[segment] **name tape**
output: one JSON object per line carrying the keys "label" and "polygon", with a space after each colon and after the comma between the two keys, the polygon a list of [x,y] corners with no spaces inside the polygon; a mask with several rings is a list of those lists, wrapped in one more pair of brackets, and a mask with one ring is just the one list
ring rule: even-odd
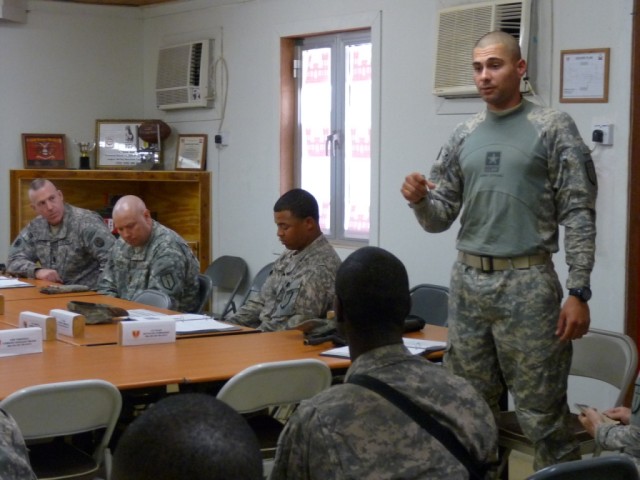
{"label": "name tape", "polygon": [[31,327],[29,328],[18,328],[14,329],[0,330],[0,357],[4,357],[17,355],[39,353],[43,351],[42,329],[38,327]]}

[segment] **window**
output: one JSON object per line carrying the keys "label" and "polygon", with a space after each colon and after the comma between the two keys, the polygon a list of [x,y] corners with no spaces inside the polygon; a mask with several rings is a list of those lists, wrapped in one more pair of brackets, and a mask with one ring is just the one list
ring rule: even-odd
{"label": "window", "polygon": [[295,165],[296,183],[313,194],[318,201],[320,209],[320,224],[323,231],[330,239],[365,242],[369,240],[371,192],[371,127],[372,79],[371,64],[372,54],[371,35],[369,30],[299,38],[296,50],[296,69],[298,118],[296,136],[296,152]]}

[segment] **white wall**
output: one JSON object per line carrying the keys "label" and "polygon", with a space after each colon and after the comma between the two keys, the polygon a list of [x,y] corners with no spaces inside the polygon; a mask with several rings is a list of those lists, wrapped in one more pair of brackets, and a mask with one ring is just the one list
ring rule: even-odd
{"label": "white wall", "polygon": [[[456,229],[437,235],[422,232],[398,191],[405,175],[414,170],[427,171],[454,125],[482,106],[479,102],[449,102],[431,95],[437,10],[451,5],[477,3],[473,0],[194,0],[139,9],[86,6],[32,0],[26,25],[0,25],[0,143],[5,151],[0,176],[7,177],[9,169],[22,167],[20,132],[62,132],[70,137],[92,137],[96,118],[164,118],[179,133],[216,133],[220,124],[220,108],[202,111],[159,112],[154,101],[157,47],[205,37],[216,37],[216,56],[220,55],[222,42],[229,73],[228,101],[223,129],[231,132],[231,145],[220,151],[210,141],[208,169],[213,172],[213,255],[234,254],[248,259],[252,275],[282,249],[275,236],[271,207],[279,195],[279,36],[345,27],[376,16],[380,18],[380,84],[379,181],[373,186],[379,208],[378,244],[398,255],[406,263],[412,283],[448,283],[449,269],[454,258]],[[592,280],[594,295],[591,305],[594,326],[623,330],[625,268],[632,0],[534,0],[535,33],[532,44],[532,82],[542,102],[569,112],[587,140],[592,122],[605,120],[615,124],[614,147],[601,147],[593,153],[599,178],[597,260]],[[602,104],[559,104],[558,99],[560,50],[611,47],[609,103]],[[6,258],[9,225],[7,180],[3,180],[0,209],[0,258]],[[175,135],[167,142],[166,165],[173,166]],[[555,257],[563,279],[567,276],[562,254]]]}
{"label": "white wall", "polygon": [[21,133],[61,133],[66,135],[66,156],[71,167],[78,168],[78,154],[72,140],[86,141],[95,138],[95,120],[99,118],[138,118],[142,113],[143,71],[141,62],[143,54],[142,18],[139,11],[130,8],[88,6],[58,2],[33,0],[29,2],[27,20],[24,24],[0,22],[0,145],[3,149],[0,165],[0,261],[5,262],[10,242],[9,199],[9,170],[23,168]]}
{"label": "white wall", "polygon": [[[231,144],[223,150],[209,149],[209,167],[214,173],[213,255],[238,254],[247,259],[253,273],[279,250],[270,210],[279,193],[279,36],[340,28],[365,15],[381,15],[380,163],[378,172],[380,181],[373,188],[379,204],[378,244],[398,255],[407,266],[412,284],[427,282],[447,284],[451,264],[454,258],[456,229],[435,236],[421,231],[398,191],[405,175],[413,170],[428,171],[451,128],[482,106],[480,102],[458,102],[454,105],[431,94],[437,13],[438,8],[476,1],[371,0],[271,0],[240,2],[211,6],[211,2],[193,0],[185,4],[145,8],[145,116],[158,116],[153,99],[154,53],[159,45],[209,32],[215,37],[218,50],[222,39],[230,78],[227,112],[223,129],[231,132]],[[530,51],[536,100],[571,113],[584,137],[590,140],[591,124],[604,119],[615,124],[614,147],[600,147],[593,155],[599,177],[597,261],[592,280],[594,296],[591,306],[594,326],[623,330],[629,117],[629,91],[632,0],[617,0],[605,3],[594,0],[534,0],[534,33]],[[560,50],[573,49],[611,47],[609,103],[601,104],[560,104],[558,100]],[[187,122],[189,115],[177,118],[173,114],[163,117],[179,131],[215,133],[219,123],[218,111],[210,111],[206,121]],[[555,259],[563,280],[567,277],[562,252]]]}

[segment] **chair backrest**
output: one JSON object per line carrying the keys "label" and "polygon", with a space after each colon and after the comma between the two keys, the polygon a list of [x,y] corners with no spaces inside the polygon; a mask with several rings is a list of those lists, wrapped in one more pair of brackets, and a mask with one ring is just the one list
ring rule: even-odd
{"label": "chair backrest", "polygon": [[213,283],[210,277],[206,275],[202,274],[198,274],[198,283],[199,287],[198,298],[198,305],[194,311],[189,313],[197,313],[199,314],[203,312],[207,303],[210,299],[213,287]]}
{"label": "chair backrest", "polygon": [[269,407],[297,403],[305,399],[310,398],[330,386],[332,376],[329,367],[322,361],[315,359],[300,359],[294,360],[264,363],[249,367],[232,377],[222,388],[217,395],[218,399],[226,403],[240,413],[249,413]]}
{"label": "chair backrest", "polygon": [[412,304],[410,314],[418,316],[428,324],[442,326],[447,326],[448,320],[448,309],[449,291],[448,287],[444,286],[429,284],[420,284],[413,287],[410,292]]}
{"label": "chair backrest", "polygon": [[234,298],[247,275],[248,268],[245,260],[240,257],[234,256],[220,256],[207,267],[205,273],[212,281],[212,285],[216,292],[223,290],[229,291],[229,297],[222,310],[217,316],[221,319],[225,317],[230,311],[236,312]]}
{"label": "chair backrest", "polygon": [[91,379],[38,385],[27,387],[11,394],[0,402],[0,408],[9,413],[16,421],[26,441],[70,435],[104,428],[105,431],[93,454],[94,460],[99,463],[103,460],[104,452],[108,444],[120,414],[122,402],[120,391],[112,384],[103,380]]}
{"label": "chair backrest", "polygon": [[579,460],[561,463],[551,466],[542,469],[528,477],[527,480],[573,480],[577,479],[584,480],[639,480],[637,468],[632,460],[625,456],[619,455],[605,455],[607,456],[592,457]]}
{"label": "chair backrest", "polygon": [[132,298],[133,301],[147,305],[153,306],[166,309],[171,309],[172,301],[168,294],[164,292],[159,290],[154,290],[148,289],[140,292]]}
{"label": "chair backrest", "polygon": [[250,287],[245,296],[242,303],[246,303],[249,298],[253,295],[259,293],[263,285],[270,274],[273,268],[274,262],[271,262],[266,265],[260,269],[260,270],[254,277],[250,286]]}
{"label": "chair backrest", "polygon": [[607,383],[620,390],[618,397],[613,406],[618,406],[622,405],[629,387],[635,379],[638,362],[638,355],[635,343],[629,336],[621,333],[596,329],[590,329],[588,333],[580,339],[573,342],[573,354],[570,375],[594,379]]}

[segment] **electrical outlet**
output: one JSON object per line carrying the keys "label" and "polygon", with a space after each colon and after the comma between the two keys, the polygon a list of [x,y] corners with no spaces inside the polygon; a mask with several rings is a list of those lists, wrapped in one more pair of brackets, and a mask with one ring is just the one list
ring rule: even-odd
{"label": "electrical outlet", "polygon": [[[597,143],[604,146],[611,146],[613,143],[613,124],[607,123],[598,123],[592,125],[592,140]],[[597,140],[601,139],[601,141]]]}
{"label": "electrical outlet", "polygon": [[224,132],[219,132],[215,134],[214,139],[214,143],[219,147],[228,146],[229,144],[230,136],[230,132],[226,131],[222,131]]}

